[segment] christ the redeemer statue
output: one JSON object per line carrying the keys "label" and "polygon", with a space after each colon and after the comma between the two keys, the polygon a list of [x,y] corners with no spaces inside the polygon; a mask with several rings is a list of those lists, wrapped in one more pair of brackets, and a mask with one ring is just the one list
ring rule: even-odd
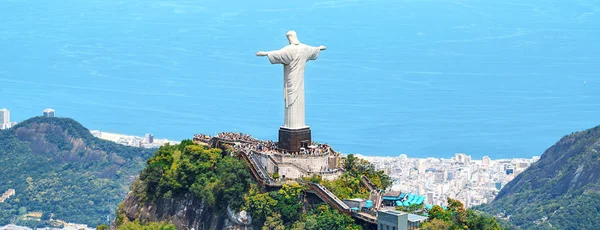
{"label": "christ the redeemer statue", "polygon": [[[285,33],[290,44],[281,49],[267,52],[260,51],[255,54],[258,56],[267,56],[272,64],[283,64],[284,70],[284,102],[285,106],[284,119],[284,125],[281,127],[279,135],[280,146],[291,151],[296,151],[301,147],[306,147],[310,142],[310,129],[305,123],[304,76],[304,72],[307,60],[316,60],[321,50],[326,50],[325,46],[314,47],[299,43],[295,30]],[[288,144],[283,142],[293,142]],[[284,137],[282,141],[282,132]],[[305,137],[308,133],[308,139]]]}

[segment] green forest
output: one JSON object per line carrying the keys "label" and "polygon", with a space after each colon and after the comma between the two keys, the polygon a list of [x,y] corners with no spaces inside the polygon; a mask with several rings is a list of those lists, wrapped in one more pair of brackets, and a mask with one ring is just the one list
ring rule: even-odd
{"label": "green forest", "polygon": [[499,230],[503,229],[495,218],[486,216],[482,213],[469,209],[466,209],[460,201],[448,198],[448,205],[446,210],[436,204],[428,213],[430,220],[421,226],[421,230],[447,230],[470,229],[493,230]]}
{"label": "green forest", "polygon": [[227,205],[236,211],[243,205],[243,195],[248,192],[253,182],[249,170],[244,162],[226,152],[216,148],[209,149],[204,146],[195,144],[190,140],[185,140],[177,145],[163,145],[147,162],[147,166],[140,174],[140,182],[134,191],[135,195],[145,201],[153,201],[160,198],[172,198],[190,192],[211,206],[224,209]]}
{"label": "green forest", "polygon": [[[0,204],[0,225],[12,223],[33,227],[40,227],[49,224],[49,219],[81,223],[93,226],[106,223],[107,216],[114,218],[114,211],[128,191],[128,186],[143,167],[146,160],[155,151],[125,146],[93,137],[89,131],[73,119],[36,117],[19,124],[11,129],[0,131],[0,166],[3,170],[0,176],[0,193],[12,188],[16,190],[16,194]],[[41,218],[26,219],[22,217],[31,212],[42,212]]]}

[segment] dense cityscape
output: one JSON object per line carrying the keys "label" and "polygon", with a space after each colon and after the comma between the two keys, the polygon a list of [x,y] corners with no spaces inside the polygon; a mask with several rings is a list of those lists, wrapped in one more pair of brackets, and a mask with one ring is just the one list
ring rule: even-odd
{"label": "dense cityscape", "polygon": [[535,156],[530,159],[522,158],[492,160],[490,157],[485,156],[480,160],[475,160],[463,153],[457,153],[451,158],[410,158],[404,154],[397,157],[379,157],[359,156],[375,164],[377,169],[384,170],[395,181],[391,189],[426,196],[426,203],[436,205],[446,205],[447,198],[459,199],[466,207],[470,207],[491,202],[503,186],[509,182],[533,163],[539,160],[540,156]]}

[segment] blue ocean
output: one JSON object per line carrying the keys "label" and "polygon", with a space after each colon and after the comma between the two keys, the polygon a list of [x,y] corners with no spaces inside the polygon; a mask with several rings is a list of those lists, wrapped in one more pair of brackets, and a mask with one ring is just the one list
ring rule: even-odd
{"label": "blue ocean", "polygon": [[309,62],[306,71],[306,118],[316,141],[330,143],[337,151],[379,156],[450,157],[458,151],[479,158],[485,155],[495,158],[528,157],[540,154],[564,135],[600,125],[600,2],[589,0],[562,1],[474,0],[431,0],[427,1],[359,0],[322,1],[124,0],[51,1],[45,0],[0,0],[0,106],[11,110],[12,120],[19,121],[41,114],[44,108],[54,108],[58,116],[74,118],[90,129],[140,136],[151,132],[157,137],[180,140],[192,137],[194,133],[212,134],[223,131],[246,132],[263,139],[277,139],[277,131],[283,123],[283,67],[269,63],[266,57],[255,57],[254,52],[279,49],[287,44],[285,33],[289,30],[297,31],[300,42],[314,46],[327,45],[316,61]]}

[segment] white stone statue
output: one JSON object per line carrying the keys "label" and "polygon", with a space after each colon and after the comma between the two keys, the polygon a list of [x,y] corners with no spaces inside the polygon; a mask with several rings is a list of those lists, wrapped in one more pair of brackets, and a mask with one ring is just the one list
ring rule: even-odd
{"label": "white stone statue", "polygon": [[299,43],[298,39],[295,31],[290,31],[286,33],[290,45],[286,46],[282,49],[268,52],[260,51],[255,54],[258,56],[267,56],[272,64],[283,64],[284,68],[284,102],[285,106],[284,121],[284,128],[297,129],[306,128],[305,119],[304,84],[304,72],[307,60],[316,60],[321,50],[326,50],[325,46],[314,47]]}

